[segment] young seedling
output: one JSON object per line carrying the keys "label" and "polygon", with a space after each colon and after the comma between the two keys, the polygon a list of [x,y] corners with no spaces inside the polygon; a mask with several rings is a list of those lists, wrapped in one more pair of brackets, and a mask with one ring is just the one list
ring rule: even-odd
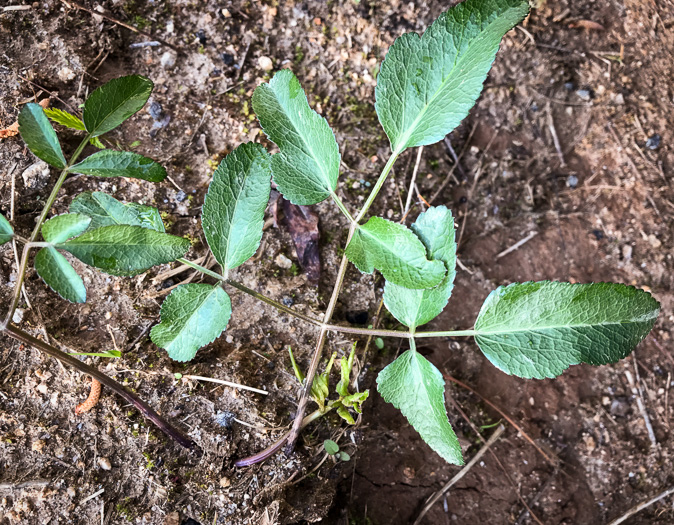
{"label": "young seedling", "polygon": [[349,454],[343,451],[340,451],[340,447],[335,441],[331,440],[325,440],[323,444],[324,449],[327,454],[332,456],[336,459],[338,459],[345,462],[350,460]]}
{"label": "young seedling", "polygon": [[[305,379],[291,356],[302,389],[292,430],[263,452],[234,463],[243,467],[263,460],[287,444],[291,448],[302,428],[332,409],[351,424],[353,411],[358,413],[368,393],[350,393],[348,385],[356,348],[340,362],[339,399],[329,400],[329,373],[334,357],[323,374],[316,375],[329,331],[365,336],[406,338],[410,348],[384,369],[377,378],[378,392],[400,410],[433,450],[450,463],[463,464],[461,448],[447,416],[444,403],[445,384],[441,373],[415,349],[417,338],[472,336],[488,359],[503,372],[525,378],[555,378],[571,365],[614,363],[627,356],[651,330],[659,313],[659,303],[648,293],[631,286],[610,283],[576,284],[548,281],[517,283],[498,287],[485,300],[473,328],[456,331],[418,331],[444,311],[452,292],[456,271],[455,219],[445,206],[430,207],[409,227],[375,216],[363,222],[397,159],[406,149],[436,143],[453,130],[475,104],[504,35],[528,14],[527,0],[467,0],[443,13],[422,36],[412,33],[401,35],[390,48],[377,78],[375,109],[392,147],[390,157],[361,209],[353,213],[337,193],[341,157],[336,139],[326,120],[312,110],[296,76],[284,69],[256,89],[251,103],[263,130],[280,151],[271,156],[261,144],[247,143],[235,148],[216,169],[203,206],[202,221],[206,241],[222,271],[212,271],[184,258],[190,243],[166,233],[157,209],[131,203],[124,204],[101,192],[84,193],[74,198],[69,212],[43,224],[62,182],[70,172],[101,176],[130,176],[159,182],[166,174],[159,164],[133,153],[104,150],[74,164],[88,141],[110,130],[143,106],[152,84],[141,77],[123,77],[101,87],[85,102],[83,123],[55,113],[50,116],[85,132],[85,139],[67,163],[41,107],[28,104],[20,114],[21,134],[33,153],[63,171],[24,250],[14,298],[3,327],[8,334],[45,350],[44,344],[9,323],[19,299],[30,248],[41,247],[34,265],[46,283],[67,300],[83,302],[86,294],[81,280],[60,252],[65,250],[87,264],[114,275],[132,275],[174,260],[200,271],[214,280],[212,284],[183,284],[170,293],[161,307],[161,321],[151,330],[151,339],[177,361],[188,361],[226,329],[233,309],[226,287],[237,289],[304,321],[318,332],[316,347]],[[312,205],[330,198],[345,217],[349,235],[328,306],[322,317],[302,314],[234,281],[235,269],[250,259],[259,247],[272,177],[279,191],[293,204]],[[349,261],[364,273],[380,272],[385,279],[383,304],[407,330],[360,329],[331,323]],[[13,239],[12,227],[4,220],[0,221],[0,241]],[[308,399],[314,399],[319,409],[304,418]]]}

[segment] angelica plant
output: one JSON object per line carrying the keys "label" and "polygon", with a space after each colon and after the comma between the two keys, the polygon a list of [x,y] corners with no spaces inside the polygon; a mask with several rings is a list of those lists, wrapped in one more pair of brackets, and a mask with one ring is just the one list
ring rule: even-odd
{"label": "angelica plant", "polygon": [[[613,363],[627,356],[652,328],[659,313],[659,304],[650,294],[635,287],[610,283],[576,284],[549,281],[517,283],[499,287],[487,297],[472,328],[458,331],[419,331],[445,309],[452,294],[457,264],[454,217],[446,206],[435,206],[420,214],[410,227],[368,213],[397,159],[406,149],[432,144],[444,138],[462,121],[476,102],[504,35],[529,13],[527,0],[468,0],[444,12],[423,34],[405,33],[390,47],[377,78],[375,110],[390,142],[391,154],[362,208],[354,211],[338,194],[341,152],[328,122],[311,108],[299,81],[290,70],[283,70],[255,89],[251,103],[264,133],[280,150],[272,156],[262,144],[243,143],[226,156],[215,171],[203,204],[202,223],[205,239],[221,270],[212,271],[184,258],[190,243],[166,232],[157,208],[119,201],[103,192],[87,192],[74,197],[68,213],[45,221],[56,194],[68,174],[135,177],[154,183],[163,180],[166,171],[156,162],[136,154],[105,149],[75,163],[85,144],[115,127],[143,106],[151,89],[151,82],[138,76],[118,78],[96,90],[84,104],[83,120],[63,112],[51,113],[50,118],[85,133],[82,143],[67,163],[42,107],[30,103],[21,111],[20,132],[31,152],[63,172],[24,250],[13,301],[3,328],[15,338],[19,330],[10,323],[18,302],[30,248],[41,248],[34,259],[35,270],[52,289],[71,302],[84,302],[87,294],[81,279],[61,252],[67,252],[85,263],[113,275],[133,275],[160,264],[176,261],[205,273],[211,284],[182,284],[170,293],[161,306],[160,322],[151,329],[150,339],[176,361],[186,362],[225,331],[233,311],[229,293],[234,288],[302,320],[316,331],[316,346],[305,378],[291,356],[294,369],[303,385],[292,430],[266,451],[235,463],[241,467],[266,458],[286,443],[291,447],[302,427],[332,409],[351,424],[368,394],[349,390],[354,353],[341,359],[341,378],[336,388],[338,399],[328,400],[331,359],[324,374],[316,375],[328,332],[408,339],[410,348],[382,370],[377,379],[377,392],[400,410],[431,448],[450,463],[463,464],[461,448],[449,421],[444,402],[445,383],[439,370],[416,350],[416,339],[431,337],[473,337],[489,361],[508,375],[539,379],[556,377],[571,365]],[[324,316],[302,314],[235,281],[236,268],[250,260],[260,245],[272,179],[285,198],[297,205],[313,205],[330,198],[343,214],[349,237]],[[386,281],[382,298],[387,309],[406,330],[360,329],[331,322],[349,262],[364,273],[380,272]],[[11,226],[4,218],[0,222],[0,242],[14,238]],[[313,399],[320,409],[304,418],[308,399]]]}

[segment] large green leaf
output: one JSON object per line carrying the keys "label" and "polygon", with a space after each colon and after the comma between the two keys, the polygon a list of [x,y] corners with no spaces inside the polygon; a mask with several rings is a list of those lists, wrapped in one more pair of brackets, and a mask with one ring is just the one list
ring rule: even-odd
{"label": "large green leaf", "polygon": [[50,287],[63,298],[74,303],[84,303],[86,300],[86,289],[81,278],[62,254],[52,247],[47,247],[40,250],[37,254],[34,261],[34,267],[38,274],[45,282]]}
{"label": "large green leaf", "polygon": [[70,213],[54,217],[46,221],[41,228],[42,235],[45,241],[55,244],[64,242],[71,238],[80,234],[88,228],[91,222],[91,218],[82,214]]}
{"label": "large green leaf", "polygon": [[498,368],[509,374],[527,378],[552,378],[560,374],[571,365],[585,363],[598,365],[616,362],[628,355],[651,330],[659,313],[660,305],[650,294],[630,286],[612,283],[576,284],[543,281],[537,282],[517,283],[498,288],[489,295],[481,309],[475,325],[477,343],[489,360]]}
{"label": "large green leaf", "polygon": [[95,90],[85,101],[83,113],[83,120],[89,135],[96,137],[110,131],[118,126],[141,109],[149,98],[153,88],[153,82],[146,78],[138,75],[132,75],[114,79]]}
{"label": "large green leaf", "polygon": [[203,228],[206,239],[216,259],[222,266],[225,271],[240,265],[253,256],[259,246],[263,234],[264,214],[270,194],[271,180],[270,156],[260,144],[248,143],[240,146],[225,157],[214,173],[203,206]]}
{"label": "large green leaf", "polygon": [[40,159],[53,166],[61,169],[66,166],[66,161],[63,154],[56,134],[51,124],[45,114],[42,107],[35,103],[28,103],[22,109],[18,117],[19,127],[19,131],[23,140],[31,151]]}
{"label": "large green leaf", "polygon": [[4,244],[12,240],[14,233],[12,226],[9,222],[4,216],[0,214],[0,245]]}
{"label": "large green leaf", "polygon": [[415,33],[407,33],[398,38],[390,48],[378,74],[376,90],[376,110],[380,121],[389,138],[392,150],[398,154],[409,147],[431,144],[440,140],[455,128],[468,113],[479,95],[503,36],[527,15],[529,8],[527,0],[466,0],[441,15],[421,37]]}
{"label": "large green leaf", "polygon": [[70,211],[88,216],[92,219],[89,230],[96,229],[105,226],[124,224],[146,227],[164,233],[165,228],[159,212],[156,208],[135,203],[122,203],[104,192],[83,192],[74,199],[70,206]]}
{"label": "large green leaf", "polygon": [[189,240],[138,226],[122,225],[112,225],[88,231],[72,240],[55,245],[55,247],[69,252],[86,264],[93,266],[113,275],[132,275],[143,272],[153,266],[170,262],[182,257],[189,250],[190,244]]}
{"label": "large green leaf", "polygon": [[226,328],[231,315],[231,302],[227,293],[218,285],[213,286],[205,284],[185,284],[178,287],[168,295],[161,307],[161,322],[153,327],[150,334],[152,341],[157,345],[166,350],[172,359],[183,362],[191,360],[195,355],[198,349],[214,341]]}
{"label": "large green leaf", "polygon": [[164,180],[167,174],[165,168],[153,160],[133,152],[111,150],[107,149],[93,154],[68,169],[69,172],[102,177],[129,177],[154,182],[160,182]]}
{"label": "large green leaf", "polygon": [[429,446],[448,462],[457,465],[463,465],[461,447],[448,419],[444,402],[445,383],[441,373],[427,360],[415,350],[408,350],[380,372],[377,378],[378,391],[384,399],[400,410]]}
{"label": "large green leaf", "polygon": [[305,94],[297,78],[288,69],[277,72],[268,84],[261,84],[254,92],[252,102],[254,110],[265,133],[280,149],[280,153],[272,156],[272,170],[274,181],[285,198],[295,204],[302,205],[314,204],[322,201],[334,193],[339,175],[340,155],[335,137],[326,120],[310,108]]}
{"label": "large green leaf", "polygon": [[86,129],[83,122],[78,117],[58,108],[45,108],[44,111],[47,117],[52,121],[67,127],[71,129],[85,131]]}
{"label": "large green leaf", "polygon": [[347,257],[361,272],[372,273],[375,268],[383,274],[386,280],[408,288],[419,289],[435,287],[441,282],[447,273],[445,265],[442,261],[438,260],[431,261],[427,260],[426,248],[415,234],[403,225],[377,217],[371,217],[366,224],[358,228],[346,249],[345,253]]}
{"label": "large green leaf", "polygon": [[443,206],[430,208],[419,216],[411,228],[425,246],[431,259],[442,261],[447,269],[447,274],[437,287],[430,289],[422,290],[406,288],[387,281],[385,285],[383,298],[386,306],[395,318],[414,331],[419,326],[429,322],[442,312],[446,305],[451,294],[456,273],[456,248],[454,220],[450,210]]}

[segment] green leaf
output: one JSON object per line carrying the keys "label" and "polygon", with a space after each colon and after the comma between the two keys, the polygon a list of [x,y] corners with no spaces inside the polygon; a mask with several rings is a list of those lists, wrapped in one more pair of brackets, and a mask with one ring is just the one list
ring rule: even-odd
{"label": "green leaf", "polygon": [[225,272],[242,264],[255,254],[259,246],[263,233],[264,213],[269,199],[271,187],[271,179],[270,156],[260,144],[248,143],[240,146],[226,156],[215,171],[204,202],[202,220],[204,233],[209,246],[216,259],[222,266]]}
{"label": "green leaf", "polygon": [[660,304],[648,293],[630,286],[612,283],[576,284],[544,281],[513,284],[493,290],[482,306],[475,325],[477,343],[485,355],[496,367],[509,374],[521,377],[542,379],[556,377],[571,365],[586,363],[596,365],[614,363],[627,356],[652,329],[660,310]]}
{"label": "green leaf", "polygon": [[348,358],[343,356],[340,360],[340,380],[335,387],[335,391],[342,397],[349,396],[348,388],[350,383],[350,376],[355,356],[356,343],[354,343]]}
{"label": "green leaf", "polygon": [[70,213],[57,216],[45,221],[41,229],[42,235],[45,241],[55,244],[64,242],[71,238],[83,233],[89,226],[91,222],[91,218],[82,214]]}
{"label": "green leaf", "polygon": [[268,84],[262,84],[255,89],[252,100],[253,108],[265,133],[280,148],[280,153],[272,156],[271,164],[274,181],[285,198],[297,205],[311,205],[322,201],[334,193],[339,175],[340,155],[335,137],[326,120],[310,108],[305,94],[297,78],[288,69],[277,72]]}
{"label": "green leaf", "polygon": [[151,340],[160,347],[165,349],[173,360],[183,362],[191,360],[195,355],[198,349],[214,341],[226,328],[231,315],[231,302],[227,293],[219,285],[195,284],[191,283],[179,286],[168,295],[161,307],[161,322],[153,327],[150,334]]}
{"label": "green leaf", "polygon": [[345,252],[346,256],[361,272],[372,273],[375,268],[381,272],[387,280],[404,287],[416,289],[429,288],[436,286],[442,281],[447,272],[443,262],[438,260],[434,261],[427,260],[426,248],[415,234],[403,225],[377,217],[371,217],[367,223],[357,229]]}
{"label": "green leaf", "polygon": [[336,455],[339,451],[339,446],[335,441],[331,440],[325,440],[323,445],[325,450],[327,454],[332,455]]}
{"label": "green leaf", "polygon": [[139,226],[152,229],[164,233],[165,228],[158,210],[152,207],[134,203],[125,204],[102,192],[83,192],[74,199],[70,206],[70,212],[84,214],[92,219],[89,230],[96,229],[105,226],[125,224]]}
{"label": "green leaf", "polygon": [[67,300],[74,303],[84,303],[86,300],[86,289],[81,278],[62,254],[52,247],[47,247],[40,250],[37,254],[34,260],[34,267],[38,274],[45,282],[48,286],[62,297]]}
{"label": "green leaf", "polygon": [[18,117],[19,127],[19,131],[23,140],[31,151],[40,159],[53,166],[61,169],[66,166],[66,161],[64,157],[56,134],[41,106],[35,103],[28,103],[22,109]]}
{"label": "green leaf", "polygon": [[109,149],[95,153],[69,168],[69,172],[102,177],[126,177],[144,180],[151,182],[160,182],[164,180],[167,174],[165,168],[153,160],[133,152],[110,150]]}
{"label": "green leaf", "polygon": [[134,275],[145,271],[153,266],[170,262],[182,257],[189,250],[190,244],[189,240],[138,226],[120,225],[112,225],[88,231],[72,240],[56,245],[55,247],[69,252],[86,264],[93,266],[113,275]]}
{"label": "green leaf", "polygon": [[387,281],[385,285],[383,300],[387,308],[396,319],[413,330],[420,326],[429,322],[442,312],[446,305],[451,294],[456,273],[456,248],[454,220],[450,210],[443,206],[430,208],[419,216],[411,228],[425,246],[431,259],[442,261],[447,269],[447,274],[437,287],[424,290],[415,290],[403,287]]}
{"label": "green leaf", "polygon": [[4,216],[0,214],[0,245],[4,244],[12,240],[14,234],[14,230],[9,222]]}
{"label": "green leaf", "polygon": [[44,111],[47,117],[51,120],[70,129],[85,131],[84,123],[76,116],[63,110],[56,108],[45,108]]}
{"label": "green leaf", "polygon": [[98,137],[92,137],[89,139],[89,143],[93,146],[97,148],[102,150],[106,149],[106,147],[101,141]]}
{"label": "green leaf", "polygon": [[389,138],[393,152],[399,153],[409,147],[431,144],[440,140],[455,128],[468,113],[478,98],[503,36],[527,15],[529,8],[527,0],[466,0],[441,15],[421,37],[415,33],[404,34],[390,47],[377,78],[375,107],[380,121]]}
{"label": "green leaf", "polygon": [[94,357],[115,358],[120,358],[122,355],[120,351],[116,350],[110,350],[106,352],[95,352],[89,353],[87,352],[69,353],[69,355],[76,356],[90,356]]}
{"label": "green leaf", "polygon": [[414,350],[408,350],[381,371],[377,378],[378,390],[384,399],[399,409],[428,445],[449,463],[459,465],[463,464],[460,444],[450,424],[445,410],[444,397],[445,384],[441,373],[427,360]]}
{"label": "green leaf", "polygon": [[338,456],[341,461],[347,462],[351,459],[350,458],[349,454],[343,451],[340,451],[338,455]]}
{"label": "green leaf", "polygon": [[84,103],[83,120],[87,130],[91,136],[96,137],[110,131],[118,126],[141,109],[149,98],[153,88],[153,82],[146,78],[138,75],[132,75],[114,79],[95,90]]}

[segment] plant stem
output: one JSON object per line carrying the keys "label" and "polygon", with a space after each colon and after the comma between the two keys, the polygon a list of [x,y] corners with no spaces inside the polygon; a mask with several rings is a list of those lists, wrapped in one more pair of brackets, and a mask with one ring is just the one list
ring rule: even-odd
{"label": "plant stem", "polygon": [[184,258],[179,258],[175,261],[190,267],[200,272],[210,276],[220,281],[225,281],[224,276],[207,268]]}
{"label": "plant stem", "polygon": [[331,193],[331,196],[333,200],[340,210],[345,216],[349,221],[351,224],[355,222],[354,219],[345,206],[343,202],[335,193]]}
{"label": "plant stem", "polygon": [[23,343],[34,347],[41,351],[82,372],[89,375],[119,395],[136,408],[163,432],[182,446],[191,449],[198,447],[190,438],[174,427],[164,419],[146,403],[135,394],[105,374],[70,355],[61,351],[54,347],[22,330],[14,325],[10,324],[5,327],[6,334]]}
{"label": "plant stem", "polygon": [[356,223],[360,223],[360,222],[371,206],[380,190],[400,153],[398,152],[393,152],[391,156],[382,171],[367,200],[358,214],[355,219]]}
{"label": "plant stem", "polygon": [[326,330],[343,333],[371,336],[400,338],[409,339],[413,337],[420,338],[443,337],[461,337],[474,336],[477,332],[473,330],[445,331],[423,331],[412,334],[408,331],[358,328],[354,327],[337,325],[325,324]]}

